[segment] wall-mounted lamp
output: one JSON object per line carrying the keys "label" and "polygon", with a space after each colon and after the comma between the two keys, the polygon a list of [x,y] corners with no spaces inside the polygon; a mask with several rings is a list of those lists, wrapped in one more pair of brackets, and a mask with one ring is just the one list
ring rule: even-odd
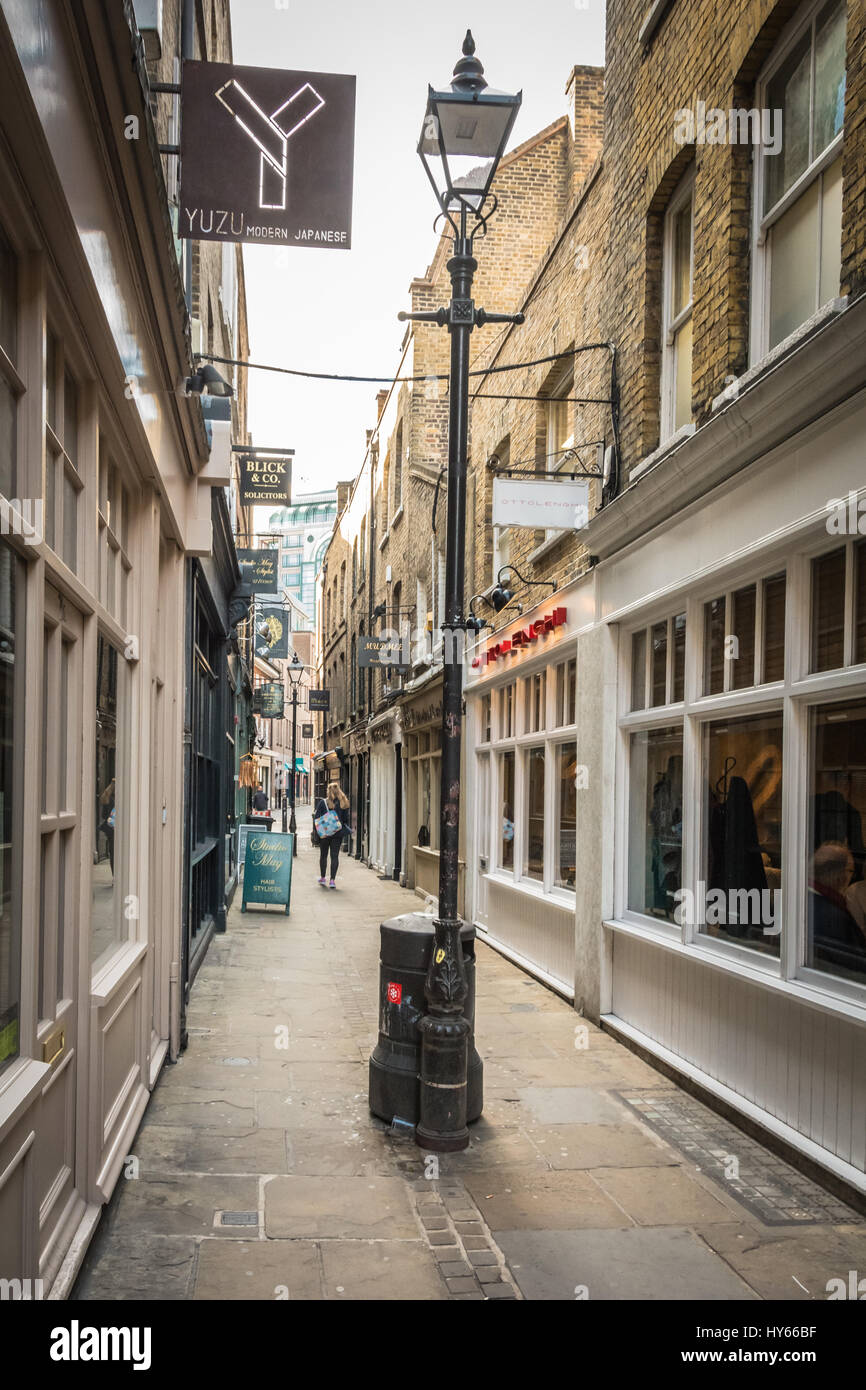
{"label": "wall-mounted lamp", "polygon": [[185,383],[186,395],[205,395],[224,397],[231,397],[234,393],[232,387],[212,364],[206,363],[200,363],[194,374],[186,379]]}
{"label": "wall-mounted lamp", "polygon": [[557,586],[556,581],[530,581],[513,565],[501,567],[497,575],[497,583],[490,596],[490,602],[497,613],[501,611],[514,597],[513,590],[508,586],[503,584],[503,575],[507,573],[514,574],[525,584],[529,586],[549,586],[554,592]]}

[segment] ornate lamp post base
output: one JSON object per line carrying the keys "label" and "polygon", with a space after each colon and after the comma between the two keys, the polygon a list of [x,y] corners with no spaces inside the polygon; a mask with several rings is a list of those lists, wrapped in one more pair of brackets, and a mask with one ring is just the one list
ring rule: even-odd
{"label": "ornate lamp post base", "polygon": [[437,1013],[428,1014],[418,1025],[422,1038],[420,1084],[420,1121],[416,1128],[415,1139],[420,1147],[436,1152],[449,1152],[465,1149],[470,1141],[467,1123],[467,1084],[469,1024],[461,1012]]}

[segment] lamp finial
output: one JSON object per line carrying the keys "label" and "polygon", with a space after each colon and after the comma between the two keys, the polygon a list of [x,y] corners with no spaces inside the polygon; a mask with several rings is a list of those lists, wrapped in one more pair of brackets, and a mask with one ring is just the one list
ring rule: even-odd
{"label": "lamp finial", "polygon": [[482,64],[475,56],[475,42],[470,30],[468,28],[462,47],[463,57],[456,63],[452,79],[452,87],[460,90],[477,92],[483,90],[487,85]]}

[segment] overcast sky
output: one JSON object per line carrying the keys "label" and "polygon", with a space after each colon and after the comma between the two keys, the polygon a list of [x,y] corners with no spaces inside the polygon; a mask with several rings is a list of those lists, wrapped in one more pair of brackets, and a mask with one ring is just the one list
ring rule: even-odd
{"label": "overcast sky", "polygon": [[[403,330],[395,314],[407,306],[409,280],[427,270],[437,241],[431,228],[437,207],[416,151],[428,85],[447,86],[468,25],[472,30],[489,85],[504,90],[523,90],[523,103],[513,133],[512,148],[566,112],[565,83],[573,65],[603,63],[604,0],[450,0],[232,0],[234,59],[238,64],[353,74],[357,77],[353,244],[350,251],[244,245],[251,360],[317,371],[375,375],[395,372]],[[250,372],[250,427],[256,444],[295,448],[294,494],[333,486],[338,479],[354,478],[363,459],[366,429],[373,425],[376,385],[300,382],[271,373]]]}

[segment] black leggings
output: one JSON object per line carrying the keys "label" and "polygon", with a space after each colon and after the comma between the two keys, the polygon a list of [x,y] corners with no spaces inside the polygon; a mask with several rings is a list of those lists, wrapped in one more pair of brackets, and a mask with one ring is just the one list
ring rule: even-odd
{"label": "black leggings", "polygon": [[325,878],[329,852],[330,854],[330,877],[333,881],[336,877],[340,850],[343,837],[343,830],[334,835],[320,840],[320,877]]}

